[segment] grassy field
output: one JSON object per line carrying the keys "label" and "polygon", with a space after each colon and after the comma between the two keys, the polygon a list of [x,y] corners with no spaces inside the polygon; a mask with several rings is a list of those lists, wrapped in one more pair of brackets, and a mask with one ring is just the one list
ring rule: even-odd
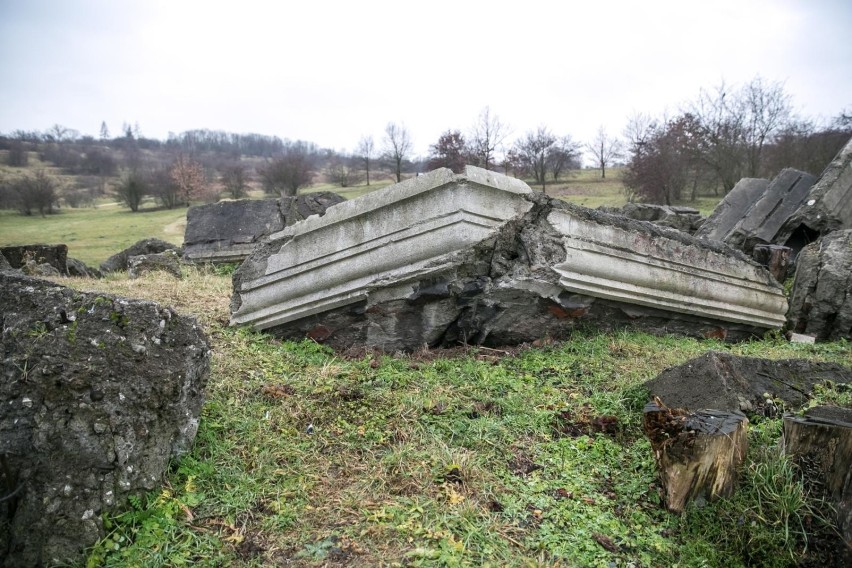
{"label": "grassy field", "polygon": [[[211,339],[215,357],[195,448],[170,471],[165,487],[105,521],[110,534],[90,552],[88,566],[592,566],[609,567],[792,566],[817,550],[813,537],[805,550],[805,527],[813,535],[828,512],[822,503],[809,500],[788,462],[779,455],[780,419],[751,421],[750,450],[737,496],[673,515],[663,510],[651,449],[639,426],[646,393],[640,384],[665,369],[713,349],[769,358],[799,357],[852,365],[849,343],[791,344],[775,336],[736,345],[633,333],[578,333],[567,342],[505,351],[462,348],[400,356],[372,354],[347,359],[311,341],[284,342],[243,329],[227,328],[230,278],[207,269],[187,268],[184,280],[156,274],[134,281],[118,275],[104,280],[62,279],[76,288],[156,300],[198,317]],[[827,387],[813,400],[852,406],[852,391]],[[595,416],[617,415],[616,429],[604,434],[592,428]]]}
{"label": "grassy field", "polygon": [[63,243],[69,246],[69,255],[95,267],[111,256],[143,238],[154,237],[182,245],[184,235],[186,208],[168,210],[145,210],[135,213],[116,204],[107,202],[98,207],[77,209],[63,208],[56,214],[44,217],[36,216],[27,217],[12,211],[0,211],[0,244],[24,244],[41,243],[56,244]]}

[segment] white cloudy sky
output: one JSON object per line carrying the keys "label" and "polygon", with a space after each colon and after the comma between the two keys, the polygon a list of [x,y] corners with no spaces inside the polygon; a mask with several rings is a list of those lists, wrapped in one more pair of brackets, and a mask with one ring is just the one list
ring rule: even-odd
{"label": "white cloudy sky", "polygon": [[580,140],[590,139],[600,124],[619,133],[629,115],[638,111],[656,114],[676,111],[683,102],[720,83],[740,84],[757,76],[783,83],[800,114],[827,119],[852,106],[852,4],[851,0],[577,1],[558,0],[422,1],[324,0],[278,1],[232,0],[0,0],[0,132],[46,129],[56,123],[96,136],[103,120],[116,135],[123,122],[139,124],[143,135],[163,139],[170,133],[199,128],[258,133],[312,141],[324,147],[351,151],[361,136],[371,134],[379,141],[387,121],[405,123],[421,155],[448,128],[467,130],[486,104],[518,135],[541,124]]}

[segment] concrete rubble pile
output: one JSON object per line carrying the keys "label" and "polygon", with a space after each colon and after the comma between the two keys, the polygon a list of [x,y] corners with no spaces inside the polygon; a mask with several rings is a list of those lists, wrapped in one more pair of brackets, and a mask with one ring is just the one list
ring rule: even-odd
{"label": "concrete rubble pile", "polygon": [[787,305],[782,289],[764,268],[720,243],[702,241],[675,230],[567,204],[532,191],[523,181],[469,166],[461,176],[443,168],[328,209],[323,217],[312,217],[265,237],[235,274],[231,324],[262,328],[283,337],[309,337],[340,348],[367,346],[391,351],[460,344],[506,345],[532,341],[547,336],[558,338],[581,326],[606,330],[626,327],[657,332],[738,339],[783,325]]}

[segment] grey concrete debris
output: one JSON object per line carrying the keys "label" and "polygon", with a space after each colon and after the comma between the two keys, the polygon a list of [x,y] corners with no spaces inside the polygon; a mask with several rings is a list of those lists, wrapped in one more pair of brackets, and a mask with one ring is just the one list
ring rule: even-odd
{"label": "grey concrete debris", "polygon": [[652,204],[629,203],[620,208],[604,207],[598,208],[603,212],[620,215],[637,220],[648,221],[661,226],[673,228],[693,235],[703,223],[705,219],[697,209],[680,206],[671,206]]}
{"label": "grey concrete debris", "polygon": [[825,169],[810,190],[802,206],[795,211],[778,231],[778,244],[786,244],[797,250],[814,241],[820,235],[824,235],[835,230],[852,229],[852,138],[851,138]]}
{"label": "grey concrete debris", "polygon": [[771,183],[758,179],[744,178],[724,199],[696,235],[705,238],[723,241],[750,254],[755,246],[761,244],[774,244],[792,247],[794,256],[805,246],[831,231],[852,228],[852,138],[817,179],[810,174],[792,169],[784,169]]}
{"label": "grey concrete debris", "polygon": [[180,246],[155,238],[149,238],[138,241],[126,249],[110,257],[100,265],[100,270],[105,273],[127,270],[129,258],[135,256],[154,254],[162,253],[167,250],[176,250],[180,256],[183,252]]}
{"label": "grey concrete debris", "polygon": [[723,241],[743,217],[766,191],[769,185],[769,180],[760,178],[742,178],[715,208],[713,212],[696,232],[695,236],[719,241]]}
{"label": "grey concrete debris", "polygon": [[790,168],[783,170],[772,180],[764,193],[743,216],[723,240],[730,245],[750,255],[756,244],[777,244],[786,245],[787,242],[780,233],[781,228],[796,211],[807,202],[808,192],[817,178],[813,175]]}
{"label": "grey concrete debris", "polygon": [[171,458],[187,452],[194,441],[209,370],[208,341],[194,320],[155,303],[75,291],[50,282],[4,271],[0,275],[0,313],[3,358],[0,368],[0,452],[5,467],[0,468],[0,497],[15,496],[0,500],[0,557],[6,566],[30,566],[63,565],[81,561],[84,549],[105,535],[100,514],[126,506],[128,495],[141,495],[158,488]]}
{"label": "grey concrete debris", "polygon": [[0,271],[14,270],[14,269],[8,261],[5,256],[1,251],[0,254]]}
{"label": "grey concrete debris", "polygon": [[852,230],[843,230],[833,232],[823,237],[818,241],[805,247],[799,254],[788,316],[790,329],[797,333],[812,335],[820,340],[852,339]]}
{"label": "grey concrete debris", "polygon": [[[57,274],[63,275],[67,275],[67,261],[68,247],[64,244],[51,245],[45,244],[31,244],[27,245],[17,245],[0,247],[0,251],[6,259],[13,269],[23,269],[29,260],[33,266],[47,264],[54,268]],[[47,272],[45,268],[43,272]]]}
{"label": "grey concrete debris", "polygon": [[272,200],[248,200],[228,201],[192,207],[187,212],[187,223],[184,240],[184,251],[185,259],[195,262],[225,263],[230,262],[240,262],[248,256],[256,243],[263,237],[312,215],[321,215],[332,205],[346,200],[342,197],[332,192],[319,192]]}
{"label": "grey concrete debris", "polygon": [[737,339],[783,324],[787,305],[780,287],[766,270],[722,244],[698,240],[682,232],[574,206],[534,192],[520,180],[469,166],[461,176],[443,168],[333,207],[322,217],[312,217],[267,237],[235,273],[231,323],[251,325],[287,337],[310,337],[337,347],[370,346],[392,351],[465,343],[491,345],[517,344],[549,336],[558,338],[581,326],[611,329],[626,327],[651,331]]}
{"label": "grey concrete debris", "polygon": [[799,409],[808,402],[808,395],[816,385],[830,381],[834,383],[852,383],[852,369],[834,363],[814,362],[800,359],[774,360],[737,356],[729,353],[710,351],[681,365],[667,369],[655,378],[645,383],[652,396],[658,396],[668,407],[692,410],[711,409],[733,412],[740,411],[750,415],[755,413],[774,416],[783,411]]}
{"label": "grey concrete debris", "polygon": [[165,272],[179,279],[183,277],[181,269],[180,260],[175,250],[167,250],[162,253],[145,255],[132,256],[128,258],[128,276],[132,279],[138,278],[152,272]]}
{"label": "grey concrete debris", "polygon": [[68,274],[69,276],[89,278],[102,278],[102,272],[96,268],[88,266],[80,260],[68,257],[66,263]]}

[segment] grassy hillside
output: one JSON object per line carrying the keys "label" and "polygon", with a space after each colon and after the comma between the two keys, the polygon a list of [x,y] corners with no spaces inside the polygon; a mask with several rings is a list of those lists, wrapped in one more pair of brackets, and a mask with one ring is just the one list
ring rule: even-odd
{"label": "grassy hillside", "polygon": [[[400,356],[373,354],[345,357],[310,341],[284,343],[258,333],[227,327],[230,278],[203,269],[187,268],[184,280],[156,274],[134,281],[118,275],[105,280],[62,279],[75,287],[161,301],[198,317],[210,337],[215,356],[195,448],[170,473],[165,487],[105,521],[110,533],[91,553],[88,566],[626,566],[792,566],[804,557],[819,562],[822,518],[830,514],[823,504],[808,499],[788,462],[779,456],[780,419],[755,419],[750,426],[750,450],[736,498],[689,508],[681,517],[663,511],[651,449],[639,426],[646,395],[640,384],[664,369],[713,349],[772,358],[800,357],[852,365],[852,350],[846,342],[815,345],[790,344],[776,336],[736,345],[633,333],[577,333],[569,342],[506,350],[462,348]],[[818,400],[852,406],[852,392],[839,387],[822,390]],[[596,416],[617,416],[616,426],[605,433],[594,428]],[[812,534],[805,550],[805,529]]]}

